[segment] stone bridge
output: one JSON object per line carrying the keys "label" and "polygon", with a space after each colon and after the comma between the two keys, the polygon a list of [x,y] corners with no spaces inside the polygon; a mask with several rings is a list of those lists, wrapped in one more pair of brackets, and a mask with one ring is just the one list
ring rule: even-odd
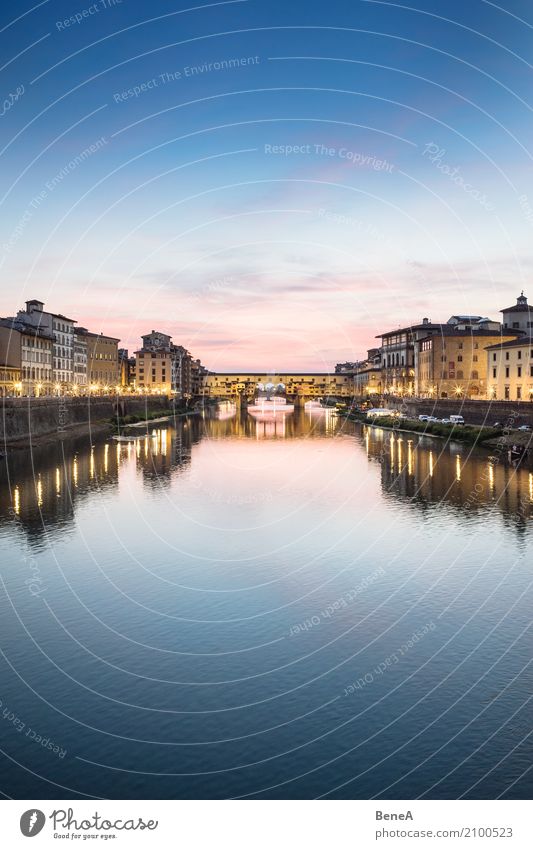
{"label": "stone bridge", "polygon": [[299,406],[309,400],[316,400],[324,398],[339,399],[347,399],[353,397],[354,393],[353,377],[334,373],[313,373],[309,372],[301,373],[288,372],[272,373],[257,373],[237,372],[235,373],[209,373],[206,378],[204,392],[205,396],[222,400],[236,400],[243,399],[249,402],[256,397],[258,384],[281,383],[285,385],[285,394],[288,400]]}

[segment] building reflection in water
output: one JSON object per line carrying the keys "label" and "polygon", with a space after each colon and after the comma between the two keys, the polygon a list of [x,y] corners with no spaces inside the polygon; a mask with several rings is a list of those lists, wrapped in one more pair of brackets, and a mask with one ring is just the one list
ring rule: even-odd
{"label": "building reflection in water", "polygon": [[[528,466],[517,468],[509,464],[505,451],[491,455],[485,450],[459,444],[406,434],[394,434],[379,428],[362,427],[358,438],[371,463],[380,463],[382,488],[386,498],[404,501],[424,511],[437,507],[445,507],[478,517],[488,510],[499,512],[508,524],[519,532],[526,529],[528,523],[533,517],[533,474]],[[407,462],[403,465],[400,458],[407,451]]]}
{"label": "building reflection in water", "polygon": [[0,526],[15,521],[31,541],[41,542],[52,529],[67,529],[73,525],[75,509],[96,494],[116,488],[123,468],[137,475],[148,489],[165,487],[194,463],[194,446],[204,440],[263,439],[308,439],[334,437],[349,438],[362,449],[371,465],[379,464],[383,497],[408,504],[425,512],[442,505],[474,517],[490,508],[500,513],[508,524],[519,531],[527,526],[533,511],[533,474],[529,468],[513,468],[504,455],[491,457],[486,451],[473,449],[459,444],[361,426],[336,416],[335,410],[318,408],[305,409],[267,421],[258,421],[232,405],[209,410],[203,415],[184,419],[173,426],[158,426],[131,442],[119,443],[103,438],[91,446],[87,439],[69,440],[35,448],[31,456],[21,451],[10,451],[0,470]]}

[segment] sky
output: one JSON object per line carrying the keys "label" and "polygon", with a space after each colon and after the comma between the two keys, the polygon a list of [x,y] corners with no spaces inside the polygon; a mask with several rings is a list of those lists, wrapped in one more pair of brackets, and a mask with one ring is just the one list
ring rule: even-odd
{"label": "sky", "polygon": [[123,346],[135,351],[143,333],[156,329],[170,334],[213,370],[331,370],[336,362],[361,358],[380,332],[429,318],[438,322],[460,312],[495,317],[523,291],[531,296],[533,218],[532,119],[533,10],[528,0],[506,0],[504,5],[483,0],[413,0],[402,3],[377,0],[184,2],[123,0],[48,0],[32,5],[25,1],[1,5],[0,26],[2,97],[0,108],[0,315],[13,315],[30,297],[96,331],[119,337]]}

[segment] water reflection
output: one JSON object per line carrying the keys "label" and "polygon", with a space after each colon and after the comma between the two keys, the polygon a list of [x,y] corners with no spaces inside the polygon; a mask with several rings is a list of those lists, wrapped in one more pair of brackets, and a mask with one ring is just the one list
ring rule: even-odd
{"label": "water reflection", "polygon": [[451,443],[349,423],[337,416],[334,410],[313,407],[268,421],[258,421],[229,404],[206,411],[205,415],[177,421],[174,425],[153,427],[133,442],[115,443],[107,439],[91,444],[85,439],[62,442],[35,449],[31,455],[15,450],[2,461],[0,501],[0,525],[12,522],[14,517],[31,539],[38,539],[55,527],[63,529],[73,524],[76,508],[98,494],[118,487],[122,470],[132,469],[148,489],[163,488],[194,464],[194,448],[205,440],[253,440],[349,438],[364,451],[371,465],[379,464],[384,499],[402,500],[424,510],[437,505],[460,511],[464,515],[477,515],[489,509],[499,511],[518,530],[523,530],[533,511],[533,473],[526,467],[516,468],[508,464],[505,457]]}

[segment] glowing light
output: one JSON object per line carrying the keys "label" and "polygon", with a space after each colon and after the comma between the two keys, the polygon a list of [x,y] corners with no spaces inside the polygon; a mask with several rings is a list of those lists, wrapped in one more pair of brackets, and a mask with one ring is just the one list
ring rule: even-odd
{"label": "glowing light", "polygon": [[434,460],[433,453],[434,452],[430,451],[429,456],[429,473],[431,477],[433,477],[434,471]]}
{"label": "glowing light", "polygon": [[463,392],[463,388],[462,387],[457,385],[454,390],[454,392],[456,396],[460,396]]}
{"label": "glowing light", "polygon": [[491,489],[494,489],[494,468],[492,464],[493,463],[489,463],[488,469],[489,475],[489,482]]}
{"label": "glowing light", "polygon": [[461,480],[461,463],[459,455],[457,455],[456,458],[456,479],[459,483]]}

